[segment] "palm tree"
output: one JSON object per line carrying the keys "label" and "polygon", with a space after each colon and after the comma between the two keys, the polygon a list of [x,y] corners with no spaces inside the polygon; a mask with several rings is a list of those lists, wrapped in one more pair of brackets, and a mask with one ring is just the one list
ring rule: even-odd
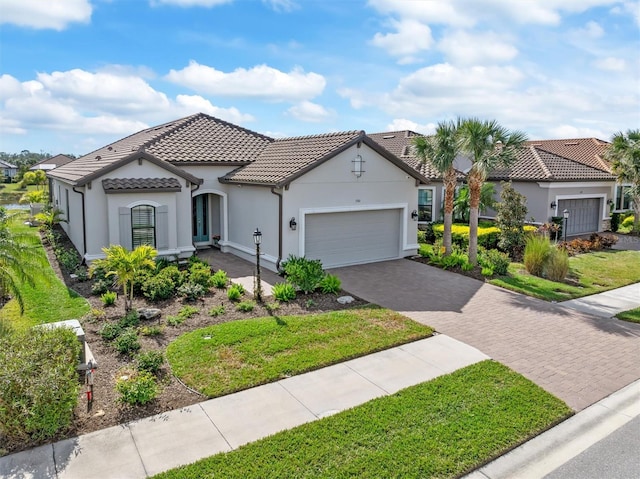
{"label": "palm tree", "polygon": [[[470,209],[470,194],[468,185],[464,185],[459,191],[454,201],[454,218],[459,219],[466,223],[469,223]],[[484,213],[489,208],[493,208],[495,205],[495,187],[493,183],[484,183],[481,188],[480,199],[478,209],[480,213]]]}
{"label": "palm tree", "polygon": [[155,264],[154,259],[158,252],[152,247],[148,245],[141,245],[130,251],[120,245],[112,245],[102,249],[106,256],[105,258],[94,261],[91,266],[91,274],[97,268],[102,268],[107,272],[107,276],[115,276],[117,284],[122,287],[125,300],[125,311],[129,311],[131,308],[134,290],[134,281],[137,275],[142,271],[149,268],[155,268]]}
{"label": "palm tree", "polygon": [[633,204],[634,216],[634,222],[632,230],[636,233],[640,233],[640,129],[633,130],[629,129],[626,133],[619,132],[614,135],[610,146],[607,151],[606,156],[612,163],[613,172],[616,174],[620,183],[630,183],[631,187],[628,193]]}
{"label": "palm tree", "polygon": [[45,264],[45,256],[38,254],[35,250],[39,245],[38,237],[31,234],[13,232],[8,225],[14,216],[8,215],[5,208],[0,207],[0,305],[7,294],[16,300],[20,309],[20,313],[24,314],[24,303],[20,288],[25,284],[34,286],[35,280],[42,272]]}
{"label": "palm tree", "polygon": [[461,121],[458,129],[463,152],[469,155],[472,165],[467,177],[470,192],[469,251],[469,262],[473,265],[477,264],[477,235],[480,195],[482,187],[488,175],[493,169],[510,165],[515,160],[517,150],[527,138],[525,133],[518,131],[512,132],[501,126],[494,120],[488,121],[475,118],[470,118]]}
{"label": "palm tree", "polygon": [[434,136],[430,137],[417,136],[414,140],[414,149],[421,162],[429,162],[442,176],[445,189],[444,210],[444,228],[443,241],[446,255],[451,254],[452,238],[451,231],[454,202],[454,194],[457,181],[457,173],[454,167],[454,162],[459,153],[459,146],[457,134],[457,125],[453,122],[439,122]]}

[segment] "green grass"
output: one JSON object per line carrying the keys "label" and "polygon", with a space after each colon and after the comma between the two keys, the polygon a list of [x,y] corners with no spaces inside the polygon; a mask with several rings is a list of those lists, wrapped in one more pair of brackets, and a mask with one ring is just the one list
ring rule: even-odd
{"label": "green grass", "polygon": [[[0,310],[0,321],[16,329],[24,329],[38,324],[47,323],[69,319],[80,318],[90,311],[89,304],[84,298],[65,286],[45,260],[47,266],[42,272],[42,276],[37,278],[34,287],[24,284],[21,290],[25,306],[24,314],[20,316],[20,308],[16,301],[12,300]],[[11,225],[12,230],[18,232],[25,232],[29,234],[38,235],[38,231],[25,225],[18,221]],[[40,244],[34,253],[46,257],[43,248]]]}
{"label": "green grass", "polygon": [[277,318],[269,317],[231,322],[199,329],[182,335],[167,347],[167,358],[175,375],[191,387],[211,397],[222,395],[321,367],[432,335],[433,330],[392,311],[376,307],[369,307],[320,314]]}
{"label": "green grass", "polygon": [[477,467],[567,417],[572,412],[565,404],[520,375],[493,361],[484,361],[430,381],[320,420],[251,443],[231,452],[219,454],[155,476],[160,479],[241,478],[336,478],[341,477],[376,478],[447,478],[456,477]]}
{"label": "green grass", "polygon": [[619,313],[615,316],[619,319],[631,322],[640,323],[640,308],[636,308],[631,310]]}
{"label": "green grass", "polygon": [[640,281],[640,251],[616,251],[610,250],[588,253],[569,258],[570,271],[569,276],[571,283],[554,282],[528,274],[521,263],[512,263],[509,267],[509,275],[490,280],[492,284],[535,297],[551,301],[562,301],[585,296],[613,289]]}

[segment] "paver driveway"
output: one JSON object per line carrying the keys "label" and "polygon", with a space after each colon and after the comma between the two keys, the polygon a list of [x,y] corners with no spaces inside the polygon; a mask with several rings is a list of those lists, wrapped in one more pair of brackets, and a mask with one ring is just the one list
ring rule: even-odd
{"label": "paver driveway", "polygon": [[339,268],[331,271],[340,277],[344,289],[368,301],[396,310],[417,321],[434,327],[439,331],[473,346],[525,376],[564,401],[575,410],[580,410],[640,378],[640,325],[592,315],[502,289],[473,279],[408,260],[396,260],[386,262]]}

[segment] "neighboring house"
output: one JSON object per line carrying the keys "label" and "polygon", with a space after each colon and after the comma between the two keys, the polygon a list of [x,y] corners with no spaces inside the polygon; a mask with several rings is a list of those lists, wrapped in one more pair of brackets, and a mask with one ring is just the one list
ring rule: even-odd
{"label": "neighboring house", "polygon": [[17,166],[2,160],[0,160],[0,181],[5,178],[9,178],[12,182],[18,171],[18,167]]}
{"label": "neighboring house", "polygon": [[49,171],[66,164],[74,160],[74,159],[66,155],[62,154],[57,155],[49,158],[46,158],[36,163],[29,168],[29,170],[40,170]]}
{"label": "neighboring house", "polygon": [[161,256],[186,258],[201,246],[217,244],[222,250],[255,261],[254,229],[262,231],[261,262],[269,269],[276,270],[282,260],[292,255],[321,259],[325,268],[405,257],[416,253],[418,190],[428,179],[359,131],[337,133],[277,140],[203,114],[197,114],[136,133],[50,171],[54,204],[64,212],[68,222],[61,225],[86,261],[103,257],[102,248],[111,244],[120,244],[128,248],[148,243],[158,249]]}
{"label": "neighboring house", "polygon": [[[602,231],[609,227],[610,204],[616,209],[629,209],[629,202],[623,194],[624,185],[616,185],[616,179],[604,157],[608,143],[593,138],[577,139],[528,141],[519,151],[517,159],[510,168],[497,170],[489,175],[488,180],[495,183],[497,196],[499,197],[501,181],[512,181],[513,187],[527,198],[528,219],[533,218],[536,223],[545,223],[555,216],[562,216],[564,209],[569,211],[567,234],[574,235]],[[412,151],[413,138],[420,134],[410,131],[375,133],[369,136],[429,179],[431,183],[419,187],[419,200],[420,222],[440,221],[442,207],[444,190],[441,178],[429,165],[422,164]],[[467,158],[459,158],[455,166],[458,171],[466,173],[472,164]],[[486,216],[491,217],[496,213],[489,211]],[[462,182],[465,176],[461,173],[459,178]]]}

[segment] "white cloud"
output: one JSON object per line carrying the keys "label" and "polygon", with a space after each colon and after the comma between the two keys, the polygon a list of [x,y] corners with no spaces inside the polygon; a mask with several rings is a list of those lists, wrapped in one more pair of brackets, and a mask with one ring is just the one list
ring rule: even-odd
{"label": "white cloud", "polygon": [[625,1],[621,6],[617,5],[611,9],[611,13],[621,15],[631,15],[633,18],[636,25],[640,27],[640,1]]}
{"label": "white cloud", "polygon": [[393,56],[400,57],[400,63],[406,64],[417,60],[412,56],[423,50],[427,50],[433,45],[433,40],[429,26],[412,19],[407,19],[400,21],[391,20],[390,23],[397,33],[386,33],[388,34],[376,33],[370,44],[384,49]]}
{"label": "white cloud", "polygon": [[264,4],[268,5],[272,9],[277,12],[290,12],[299,8],[298,4],[292,0],[262,0]]}
{"label": "white cloud", "polygon": [[608,57],[600,59],[594,61],[593,64],[598,69],[606,71],[624,71],[626,68],[626,64],[625,60],[621,58],[611,57]]}
{"label": "white cloud", "polygon": [[176,106],[171,110],[176,111],[175,116],[178,117],[186,116],[201,112],[235,124],[243,124],[256,120],[252,115],[241,113],[236,107],[228,108],[223,108],[215,106],[208,100],[198,95],[177,95],[176,100]]}
{"label": "white cloud", "polygon": [[259,65],[249,69],[239,68],[229,73],[222,72],[212,67],[200,64],[194,61],[190,61],[189,65],[181,70],[171,70],[166,79],[174,83],[188,87],[198,92],[224,96],[254,98],[270,101],[296,101],[307,100],[319,95],[324,89],[326,82],[323,76],[312,72],[306,73],[299,67],[288,73],[283,72],[265,65]]}
{"label": "white cloud", "polygon": [[327,120],[331,115],[331,113],[319,104],[308,101],[305,101],[293,106],[287,110],[289,114],[300,121],[313,122],[319,122]]}
{"label": "white cloud", "polygon": [[203,7],[208,8],[224,4],[233,2],[235,0],[151,0],[150,2],[152,6],[165,5],[170,5],[182,7]]}
{"label": "white cloud", "polygon": [[475,24],[475,20],[473,16],[468,14],[467,9],[463,8],[459,8],[455,1],[414,1],[380,0],[369,0],[368,4],[380,13],[392,16],[398,16],[402,18],[413,19],[426,23],[451,25],[461,27],[467,27]]}
{"label": "white cloud", "polygon": [[500,63],[509,61],[515,58],[518,54],[518,50],[505,39],[492,32],[479,33],[475,34],[463,31],[457,31],[445,35],[438,45],[439,49],[444,52],[448,60],[452,63],[466,65],[479,65],[489,63]]}
{"label": "white cloud", "polygon": [[548,139],[559,138],[557,139],[566,138],[588,138],[593,137],[608,141],[608,135],[600,129],[596,129],[589,127],[577,127],[573,125],[564,124],[556,127],[552,127],[547,130],[549,133]]}
{"label": "white cloud", "polygon": [[14,24],[23,27],[42,29],[64,30],[71,23],[90,23],[92,7],[88,0],[3,0],[1,5],[2,13],[0,17],[0,23]]}
{"label": "white cloud", "polygon": [[583,28],[577,29],[572,31],[572,33],[576,38],[585,37],[589,39],[597,39],[601,38],[604,34],[604,30],[597,22],[593,21],[589,21]]}
{"label": "white cloud", "polygon": [[437,125],[433,123],[419,124],[411,120],[406,119],[402,118],[402,119],[397,118],[392,120],[392,122],[387,125],[386,129],[389,131],[397,131],[410,130],[422,134],[429,135],[434,133]]}

